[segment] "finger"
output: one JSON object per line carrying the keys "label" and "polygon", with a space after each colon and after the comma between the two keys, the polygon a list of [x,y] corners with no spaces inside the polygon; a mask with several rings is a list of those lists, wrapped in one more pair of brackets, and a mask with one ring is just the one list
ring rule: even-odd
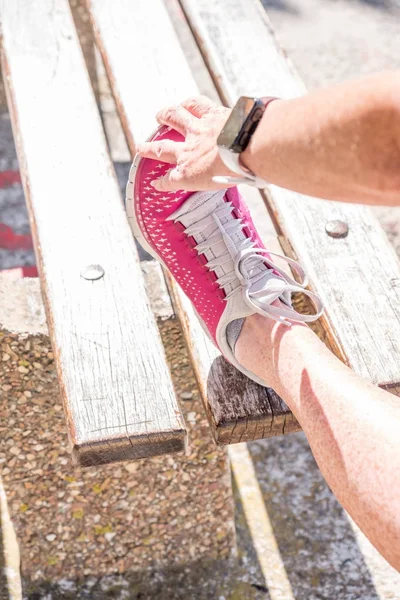
{"label": "finger", "polygon": [[196,117],[200,118],[204,116],[217,107],[217,105],[205,96],[194,96],[196,97],[191,97],[185,100],[182,105],[186,110]]}
{"label": "finger", "polygon": [[162,161],[162,162],[176,164],[178,161],[178,157],[183,148],[183,142],[175,142],[171,140],[160,140],[162,141],[146,142],[137,146],[137,151],[143,158],[147,158]]}
{"label": "finger", "polygon": [[162,177],[156,180],[151,181],[151,185],[158,191],[175,191],[183,188],[184,181],[182,175],[179,171],[179,167],[174,167],[176,168],[171,169]]}
{"label": "finger", "polygon": [[185,136],[188,131],[193,131],[196,127],[196,120],[193,115],[180,105],[168,107],[159,112],[156,116],[158,123],[169,126]]}

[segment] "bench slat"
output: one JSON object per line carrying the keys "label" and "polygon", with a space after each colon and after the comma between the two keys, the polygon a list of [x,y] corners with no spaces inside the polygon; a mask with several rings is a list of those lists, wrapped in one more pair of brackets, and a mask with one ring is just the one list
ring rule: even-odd
{"label": "bench slat", "polygon": [[[185,428],[175,396],[156,323],[149,306],[135,246],[127,221],[97,108],[67,0],[31,2],[14,0],[1,5],[2,43],[1,56],[26,196],[29,208],[48,320],[74,455],[79,463],[88,465],[162,454],[182,450],[185,444]],[[82,276],[87,266],[95,264],[104,268],[104,276],[96,280],[87,280]]]}
{"label": "bench slat", "polygon": [[[323,202],[271,185],[272,205],[285,237],[289,239],[295,253],[309,274],[313,288],[319,293],[326,307],[325,324],[332,345],[338,347],[338,352],[357,373],[384,387],[395,386],[400,380],[400,268],[400,264],[381,227],[371,210],[365,207],[341,203]],[[223,95],[230,104],[234,103],[239,95],[274,95],[288,98],[303,94],[306,89],[277,45],[273,30],[264,10],[258,0],[227,0],[222,3],[211,0],[180,0],[206,61]],[[335,239],[326,235],[325,226],[330,220],[341,220],[349,225],[349,235],[342,239]]]}
{"label": "bench slat", "polygon": [[[132,156],[135,151],[135,140],[142,141],[156,128],[155,114],[165,104],[178,102],[191,95],[198,94],[198,87],[191,72],[163,1],[159,0],[135,0],[134,9],[131,0],[116,0],[111,4],[106,0],[87,0],[97,42],[105,64]],[[220,444],[245,441],[296,430],[300,427],[286,406],[272,390],[267,390],[250,381],[225,362],[205,335],[189,301],[176,284],[170,280],[170,287],[188,344],[203,400],[215,440]],[[246,190],[246,199],[259,220],[264,238],[271,237],[273,229],[267,210],[258,192],[254,190]],[[174,2],[168,1],[169,8],[173,7]]]}

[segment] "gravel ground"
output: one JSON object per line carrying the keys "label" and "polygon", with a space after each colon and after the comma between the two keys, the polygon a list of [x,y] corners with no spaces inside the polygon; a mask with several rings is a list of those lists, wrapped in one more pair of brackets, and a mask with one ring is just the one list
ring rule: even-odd
{"label": "gravel ground", "polygon": [[[0,333],[0,364],[6,365],[0,370],[0,453],[1,475],[21,550],[23,581],[26,600],[88,598],[102,600],[107,598],[130,599],[166,597],[172,600],[189,597],[198,600],[218,598],[265,598],[264,583],[252,551],[240,506],[237,507],[240,555],[238,561],[233,557],[232,502],[225,452],[213,445],[182,335],[174,318],[159,323],[173,379],[189,431],[189,453],[91,469],[80,469],[72,465],[61,404],[55,389],[53,358],[46,335],[18,337]],[[177,567],[186,562],[193,563],[185,568]]]}

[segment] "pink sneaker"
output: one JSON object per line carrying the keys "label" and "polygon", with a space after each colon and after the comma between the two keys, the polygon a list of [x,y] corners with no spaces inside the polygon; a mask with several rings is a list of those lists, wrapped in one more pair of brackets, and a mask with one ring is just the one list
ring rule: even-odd
{"label": "pink sneaker", "polygon": [[[239,364],[233,351],[245,317],[257,313],[284,323],[315,321],[322,312],[320,299],[310,291],[304,289],[306,282],[302,268],[293,260],[283,257],[303,281],[299,283],[276,266],[272,259],[273,254],[267,252],[255,228],[249,212],[237,188],[208,192],[158,192],[150,185],[151,181],[164,175],[172,165],[141,157],[137,154],[131,169],[126,195],[127,214],[135,236],[144,249],[167,268],[193,304],[203,327],[228,361],[250,378],[262,385],[268,385]],[[303,315],[292,309],[291,294],[299,290],[310,297],[316,306],[317,315]],[[171,139],[180,142],[183,138],[178,132],[162,126],[149,140]],[[273,301],[281,299],[283,306],[272,306]]]}

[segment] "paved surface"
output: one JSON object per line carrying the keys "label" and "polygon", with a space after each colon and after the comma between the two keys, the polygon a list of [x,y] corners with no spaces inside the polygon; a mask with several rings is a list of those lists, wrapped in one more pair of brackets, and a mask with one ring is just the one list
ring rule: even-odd
{"label": "paved surface", "polygon": [[396,0],[262,0],[280,41],[308,87],[313,88],[328,84],[339,82],[364,74],[386,69],[400,68],[400,2]]}
{"label": "paved surface", "polygon": [[[0,269],[26,266],[35,264],[34,250],[8,249],[3,246],[11,247],[12,243],[11,231],[7,230],[7,235],[5,235],[4,227],[1,229],[2,224],[12,229],[15,235],[26,235],[30,233],[30,229],[22,187],[20,183],[10,183],[11,177],[3,177],[0,182]],[[5,107],[0,107],[1,112],[0,115],[0,175],[3,173],[15,174],[18,170],[18,162],[16,157],[10,121],[9,114],[5,111]]]}
{"label": "paved surface", "polygon": [[[400,0],[262,0],[274,27],[281,45],[286,51],[309,89],[313,89],[382,70],[400,69]],[[378,208],[374,209],[395,249],[400,257],[400,208]]]}
{"label": "paved surface", "polygon": [[[329,490],[316,466],[304,436],[297,434],[288,437],[253,443],[249,445],[264,500],[292,590],[292,597],[298,600],[371,600],[400,598],[400,576],[381,559],[350,521]],[[400,6],[393,0],[264,0],[278,37],[308,86],[312,88],[373,71],[400,66]],[[189,569],[184,571],[149,575],[146,581],[90,581],[78,590],[72,582],[63,582],[53,595],[48,587],[30,597],[39,600],[43,598],[174,598],[237,600],[273,598],[264,585],[243,513],[238,504],[238,525],[240,548],[239,572],[236,565],[223,563]],[[17,233],[27,233],[28,225],[20,188],[16,186],[0,192],[0,220],[14,226]],[[8,116],[0,117],[0,170],[15,169],[15,157],[11,143]],[[400,248],[399,210],[386,209],[377,211],[395,247]],[[0,268],[33,263],[32,253],[17,254],[0,250]],[[120,165],[121,179],[125,177],[125,165]]]}

